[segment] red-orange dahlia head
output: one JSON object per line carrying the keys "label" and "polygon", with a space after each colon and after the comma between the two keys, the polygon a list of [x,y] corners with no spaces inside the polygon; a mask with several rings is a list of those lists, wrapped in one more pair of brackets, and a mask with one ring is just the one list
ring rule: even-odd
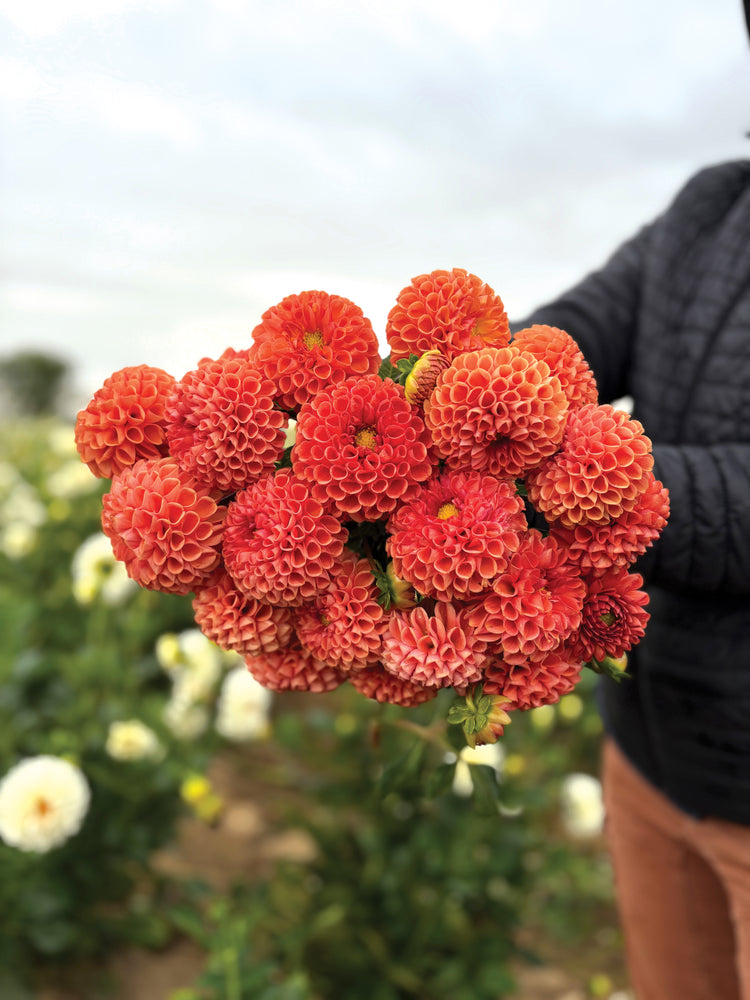
{"label": "red-orange dahlia head", "polygon": [[383,636],[382,665],[396,676],[413,683],[436,688],[453,686],[460,687],[477,682],[487,661],[486,644],[475,635],[469,626],[463,611],[446,602],[437,602],[432,616],[421,606],[407,612],[397,611],[390,616],[388,629]]}
{"label": "red-orange dahlia head", "polygon": [[343,518],[360,522],[387,517],[400,502],[407,501],[416,495],[419,485],[431,475],[430,437],[418,410],[405,400],[403,387],[372,374],[323,390],[299,411],[292,461],[296,473],[309,482],[313,495],[322,502],[330,501]]}
{"label": "red-orange dahlia head", "polygon": [[484,693],[503,695],[509,699],[508,710],[524,710],[558,702],[561,697],[571,692],[579,681],[583,663],[573,660],[553,649],[538,660],[510,664],[499,657],[492,659],[485,670],[483,684]]}
{"label": "red-orange dahlia head", "polygon": [[320,291],[307,291],[284,298],[280,303],[266,311],[252,333],[254,342],[250,350],[251,358],[263,373],[276,384],[278,401],[286,409],[293,412],[322,389],[350,377],[377,373],[380,364],[378,340],[370,322],[363,314],[361,309],[348,299]]}
{"label": "red-orange dahlia head", "polygon": [[238,349],[228,347],[216,358],[205,356],[198,361],[197,367],[202,367],[215,361],[238,360],[249,361],[250,348]]}
{"label": "red-orange dahlia head", "polygon": [[144,588],[185,595],[205,581],[219,565],[223,523],[225,511],[170,458],[140,460],[114,477],[110,492],[103,497],[102,530],[111,539],[114,556],[125,564],[129,576]]}
{"label": "red-orange dahlia head", "polygon": [[559,520],[567,528],[582,523],[605,524],[634,508],[650,483],[653,464],[650,440],[644,433],[641,423],[609,405],[586,404],[570,413],[560,451],[529,473],[526,482],[530,501],[550,522]]}
{"label": "red-orange dahlia head", "polygon": [[438,270],[414,278],[411,283],[399,293],[396,304],[390,311],[387,319],[386,334],[393,363],[414,354],[420,355],[433,348],[437,348],[451,360],[461,353],[476,350],[489,344],[506,345],[510,338],[508,319],[501,299],[488,285],[475,276],[460,268],[455,268],[450,271]]}
{"label": "red-orange dahlia head", "polygon": [[86,407],[78,413],[75,428],[75,440],[78,453],[96,477],[110,478],[142,459],[153,459],[166,456],[168,451],[165,408],[168,399],[176,383],[174,378],[161,369],[144,365],[122,368],[107,378]]}
{"label": "red-orange dahlia head", "polygon": [[241,655],[253,655],[275,652],[288,645],[293,636],[290,608],[273,606],[249,597],[239,590],[226,570],[222,566],[205,585],[196,588],[192,604],[196,622],[204,635],[222,649],[236,652]]}
{"label": "red-orange dahlia head", "polygon": [[618,568],[608,571],[605,575],[587,580],[588,590],[584,603],[580,627],[568,638],[560,649],[561,654],[582,662],[594,659],[602,661],[606,656],[618,660],[641,639],[650,616],[645,607],[649,599],[647,593],[639,589],[643,583],[642,575]]}
{"label": "red-orange dahlia head", "polygon": [[519,331],[513,336],[513,345],[545,361],[553,374],[559,378],[562,388],[568,399],[570,410],[588,403],[596,403],[598,398],[597,386],[594,376],[577,344],[567,332],[555,327],[538,324]]}
{"label": "red-orange dahlia head", "polygon": [[384,669],[381,664],[377,663],[352,673],[346,678],[357,691],[369,699],[382,703],[388,703],[406,707],[413,707],[435,698],[438,692],[438,687],[426,687],[401,678]]}
{"label": "red-orange dahlia head", "polygon": [[558,378],[552,374],[547,363],[511,346],[504,348],[489,348],[460,355],[438,379],[436,386],[424,407],[425,420],[439,453],[451,467],[468,468],[501,476],[520,476],[554,453],[562,440],[568,403]]}
{"label": "red-orange dahlia head", "polygon": [[294,625],[296,633],[303,646],[320,659],[345,671],[357,670],[379,659],[383,635],[388,623],[388,617],[377,600],[379,592],[367,560],[358,558],[348,550],[331,572],[331,581],[327,589],[311,602],[304,605],[294,612]]}
{"label": "red-orange dahlia head", "polygon": [[521,534],[527,528],[522,497],[517,494],[514,481],[471,472],[445,472],[424,484],[415,498],[399,507],[388,523],[389,538],[387,546],[397,576],[407,580],[422,594],[446,600],[465,599],[486,590],[494,578],[505,568],[510,554],[518,547]]}
{"label": "red-orange dahlia head", "polygon": [[579,576],[577,568],[567,560],[565,550],[550,537],[544,538],[537,530],[531,530],[519,548],[511,556],[506,570],[495,579],[488,593],[476,600],[467,613],[469,627],[477,637],[491,643],[501,643],[504,661],[514,664],[530,659],[537,660],[557,646],[580,625],[586,586]]}
{"label": "red-orange dahlia head", "polygon": [[212,490],[227,494],[242,489],[272,469],[284,450],[287,415],[274,406],[275,386],[250,363],[238,358],[210,362],[186,374],[176,386],[167,406],[168,427],[167,431],[170,453],[185,471]]}
{"label": "red-orange dahlia head", "polygon": [[669,492],[650,472],[648,486],[638,499],[632,510],[626,511],[614,520],[605,524],[586,523],[570,528],[558,522],[552,525],[550,533],[567,550],[569,558],[579,566],[582,574],[598,576],[615,567],[624,567],[632,563],[650,547],[666,525],[669,514]]}
{"label": "red-orange dahlia head", "polygon": [[318,660],[309,652],[304,649],[294,640],[290,645],[276,652],[246,657],[245,662],[252,676],[262,685],[270,690],[278,692],[291,691],[304,691],[316,693],[330,692],[342,684],[348,677],[342,672],[333,667]]}
{"label": "red-orange dahlia head", "polygon": [[276,605],[297,606],[313,598],[328,585],[331,571],[342,554],[347,531],[336,517],[332,516],[312,494],[310,486],[286,468],[263,478],[238,494],[228,508],[224,534],[223,551],[226,567],[239,589],[250,597]]}

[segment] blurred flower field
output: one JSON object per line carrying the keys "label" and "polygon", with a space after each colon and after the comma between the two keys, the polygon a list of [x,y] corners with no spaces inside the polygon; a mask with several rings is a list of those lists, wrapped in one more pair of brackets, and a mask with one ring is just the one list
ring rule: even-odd
{"label": "blurred flower field", "polygon": [[[558,704],[515,714],[500,743],[470,751],[456,727],[445,727],[446,696],[409,711],[368,701],[347,685],[327,695],[271,695],[251,678],[238,656],[219,651],[195,627],[190,598],[141,590],[125,576],[98,524],[105,485],[93,478],[76,454],[72,426],[42,417],[6,420],[0,433],[0,926],[0,996],[12,1000],[48,995],[124,1000],[116,956],[136,947],[165,962],[176,948],[190,947],[196,976],[163,992],[165,1000],[397,1000],[454,1000],[623,998],[626,982],[602,826],[598,765],[601,728],[594,704],[592,672]],[[244,807],[259,819],[265,844],[283,845],[292,831],[306,849],[254,854],[260,841],[237,821]],[[192,856],[183,839],[199,830],[201,847]],[[138,1000],[157,996],[140,984]],[[544,969],[558,973],[544,990]]]}

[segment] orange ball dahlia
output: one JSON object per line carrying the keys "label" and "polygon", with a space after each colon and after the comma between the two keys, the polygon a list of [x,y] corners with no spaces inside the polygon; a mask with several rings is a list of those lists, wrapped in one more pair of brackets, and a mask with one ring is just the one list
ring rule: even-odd
{"label": "orange ball dahlia", "polygon": [[514,481],[471,472],[444,472],[423,485],[414,499],[399,507],[387,524],[390,535],[387,546],[396,575],[408,581],[422,594],[447,600],[468,598],[484,591],[507,564],[509,556],[519,545],[521,534],[527,529],[523,499],[517,494]]}
{"label": "orange ball dahlia", "polygon": [[144,588],[180,594],[186,594],[205,581],[219,565],[223,520],[226,512],[170,458],[140,460],[114,477],[110,492],[103,497],[102,528],[111,541],[115,557],[124,563],[129,576]]}
{"label": "orange ball dahlia", "polygon": [[352,552],[346,552],[331,574],[331,581],[327,589],[311,602],[302,606],[294,613],[294,627],[301,644],[318,658],[343,670],[357,670],[379,659],[382,641],[381,637],[388,624],[388,617],[377,600],[379,592],[367,560],[357,558]]}
{"label": "orange ball dahlia", "polygon": [[551,538],[544,538],[537,530],[531,530],[522,544],[511,556],[506,570],[493,581],[491,590],[476,601],[468,611],[468,625],[477,637],[491,643],[501,643],[504,661],[515,664],[530,659],[537,660],[557,646],[580,625],[586,586],[579,577],[577,568],[567,561],[565,550]]}
{"label": "orange ball dahlia", "polygon": [[290,645],[277,652],[246,657],[245,662],[251,675],[262,685],[270,690],[278,692],[291,691],[304,691],[316,693],[330,692],[341,685],[348,678],[344,673],[316,658],[294,641]]}
{"label": "orange ball dahlia", "polygon": [[459,267],[450,271],[438,270],[414,278],[411,283],[399,293],[396,304],[390,311],[387,319],[386,334],[393,363],[414,354],[420,355],[433,348],[438,348],[449,360],[466,351],[472,351],[489,345],[506,345],[510,338],[508,319],[501,299],[488,284]]}
{"label": "orange ball dahlia", "polygon": [[388,703],[406,707],[413,707],[428,701],[437,696],[438,688],[420,685],[396,676],[383,668],[382,664],[374,664],[348,675],[347,679],[356,690],[367,698],[382,703]]}
{"label": "orange ball dahlia", "polygon": [[161,369],[144,365],[122,368],[107,378],[86,407],[78,413],[75,428],[75,441],[78,453],[96,477],[110,478],[142,459],[154,459],[168,455],[165,406],[176,383],[174,378]]}
{"label": "orange ball dahlia", "polygon": [[313,598],[328,586],[331,571],[342,554],[347,532],[338,519],[331,515],[313,495],[310,486],[286,468],[260,480],[238,494],[228,508],[224,534],[223,551],[226,567],[239,589],[250,597],[276,605],[297,606]]}
{"label": "orange ball dahlia", "polygon": [[186,374],[176,387],[167,407],[168,426],[167,435],[171,454],[185,471],[212,490],[227,494],[242,489],[272,469],[284,450],[287,415],[274,406],[275,385],[248,362],[238,358],[229,358],[223,361],[210,362]]}
{"label": "orange ball dahlia", "polygon": [[584,601],[581,624],[577,631],[567,639],[560,651],[570,658],[584,662],[594,659],[602,661],[606,656],[618,660],[641,639],[650,616],[645,607],[649,599],[647,593],[639,589],[644,582],[640,574],[628,572],[624,569],[614,569],[601,576],[588,580],[588,591]]}
{"label": "orange ball dahlia", "polygon": [[580,678],[583,662],[569,659],[553,649],[537,661],[525,661],[512,665],[499,658],[493,659],[485,670],[483,685],[484,693],[502,695],[509,699],[508,710],[524,710],[558,702],[561,697],[571,692]]}
{"label": "orange ball dahlia", "polygon": [[479,680],[487,660],[485,643],[476,636],[468,624],[465,613],[449,603],[438,602],[432,616],[421,606],[407,612],[397,611],[390,616],[388,629],[383,636],[382,664],[385,668],[399,678],[421,685],[438,688],[453,686],[461,687]]}
{"label": "orange ball dahlia", "polygon": [[459,356],[441,376],[424,408],[425,420],[438,450],[449,466],[469,468],[497,475],[516,477],[537,465],[556,451],[563,436],[568,403],[558,378],[551,374],[547,363],[511,346],[506,348],[487,348]]}
{"label": "orange ball dahlia", "polygon": [[295,445],[292,452],[292,462],[296,473],[309,482],[313,495],[322,502],[330,501],[342,518],[362,522],[387,517],[400,502],[407,501],[417,494],[419,484],[431,476],[430,436],[417,409],[405,400],[403,387],[373,375],[351,380],[322,391],[300,410],[297,421]]}
{"label": "orange ball dahlia", "polygon": [[275,652],[289,644],[293,634],[290,608],[273,606],[249,597],[239,590],[226,570],[222,567],[206,584],[196,588],[192,604],[196,622],[204,635],[222,649],[236,652],[241,655],[252,655]]}
{"label": "orange ball dahlia", "polygon": [[569,558],[578,565],[583,575],[599,576],[613,567],[624,567],[632,563],[650,547],[666,525],[669,514],[669,492],[651,473],[648,486],[638,499],[634,507],[607,524],[586,523],[567,528],[559,522],[553,524],[550,533],[567,550]]}
{"label": "orange ball dahlia", "polygon": [[280,303],[266,311],[252,333],[254,342],[249,355],[262,372],[275,383],[280,406],[293,412],[322,389],[350,377],[377,373],[380,364],[378,340],[370,322],[363,314],[361,309],[348,299],[320,291],[307,291],[284,298]]}
{"label": "orange ball dahlia", "polygon": [[596,403],[598,398],[597,386],[594,376],[577,344],[568,333],[558,328],[545,325],[534,325],[516,333],[513,338],[513,345],[519,349],[525,351],[546,362],[552,373],[558,377],[569,402],[570,409],[589,403]]}
{"label": "orange ball dahlia", "polygon": [[564,526],[573,527],[581,523],[604,524],[633,509],[651,481],[653,462],[650,439],[644,434],[641,423],[609,405],[586,404],[570,413],[560,451],[529,474],[526,481],[530,501],[550,522],[559,520]]}

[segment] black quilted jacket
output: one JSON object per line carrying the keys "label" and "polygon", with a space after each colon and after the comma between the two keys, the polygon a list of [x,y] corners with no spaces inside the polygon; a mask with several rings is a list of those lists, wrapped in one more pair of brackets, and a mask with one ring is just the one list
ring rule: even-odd
{"label": "black quilted jacket", "polygon": [[603,682],[602,701],[606,725],[632,762],[673,801],[693,815],[711,815],[750,824],[750,160],[710,167],[692,178],[665,213],[617,251],[604,268],[525,320],[564,328],[576,339],[596,374],[601,402],[632,395],[635,415],[654,443],[655,475],[670,489],[672,514],[664,534],[636,566],[646,579],[651,617],[644,639],[629,656],[634,680],[621,683]]}

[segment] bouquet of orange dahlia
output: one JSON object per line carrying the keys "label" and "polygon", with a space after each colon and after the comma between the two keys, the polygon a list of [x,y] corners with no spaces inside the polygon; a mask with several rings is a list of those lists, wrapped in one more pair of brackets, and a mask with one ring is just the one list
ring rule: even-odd
{"label": "bouquet of orange dahlia", "polygon": [[289,296],[262,315],[249,347],[202,360],[180,380],[147,364],[125,368],[108,378],[76,420],[78,452],[95,475],[113,480],[103,500],[102,525],[117,558],[143,588],[193,595],[196,624],[219,647],[242,654],[252,675],[269,689],[325,692],[347,682],[368,698],[412,707],[450,687],[467,700],[452,712],[472,744],[495,740],[513,712],[556,701],[574,687],[584,664],[597,668],[622,657],[643,634],[648,617],[641,577],[628,567],[658,536],[668,517],[668,491],[654,478],[651,445],[640,423],[608,405],[599,405],[593,375],[571,336],[554,327],[534,326],[511,335],[502,299],[486,284],[460,268],[418,276],[399,294],[385,326],[391,356],[381,361],[377,336],[360,308],[346,298],[314,291]]}

